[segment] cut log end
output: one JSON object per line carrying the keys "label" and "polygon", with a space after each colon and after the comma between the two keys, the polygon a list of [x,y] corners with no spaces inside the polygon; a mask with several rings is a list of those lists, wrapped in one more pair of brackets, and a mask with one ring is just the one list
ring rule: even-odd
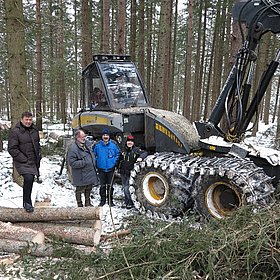
{"label": "cut log end", "polygon": [[39,244],[44,244],[45,234],[41,231],[39,231],[28,228],[21,227],[19,226],[15,226],[10,223],[8,223],[0,222],[0,238],[3,239],[7,239],[23,241],[30,241]]}
{"label": "cut log end", "polygon": [[11,265],[18,261],[20,259],[20,255],[16,254],[4,254],[6,255],[1,255],[0,258],[0,265]]}
{"label": "cut log end", "polygon": [[40,244],[44,244],[45,242],[45,236],[43,232],[38,232],[38,234],[34,236],[32,240],[30,240],[34,243]]}

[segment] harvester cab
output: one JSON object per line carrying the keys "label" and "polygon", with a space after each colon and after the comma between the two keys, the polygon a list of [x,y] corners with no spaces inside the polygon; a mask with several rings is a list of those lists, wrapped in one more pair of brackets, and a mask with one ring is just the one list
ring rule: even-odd
{"label": "harvester cab", "polygon": [[117,141],[120,145],[124,145],[124,140],[126,136],[132,133],[134,136],[136,144],[151,153],[156,152],[171,151],[181,153],[190,153],[191,149],[198,147],[198,136],[196,131],[192,124],[182,116],[171,112],[153,108],[149,104],[148,97],[142,80],[134,63],[131,61],[130,56],[122,55],[95,55],[92,62],[82,71],[81,88],[81,111],[72,119],[72,128],[75,130],[81,128],[95,139],[100,138],[102,130],[106,127],[111,133],[111,137]]}
{"label": "harvester cab", "polygon": [[129,56],[121,55],[95,55],[93,58],[93,62],[86,67],[83,71],[81,83],[82,91],[82,108],[85,110],[113,110],[131,107],[144,107],[148,106],[148,102],[144,86],[136,67],[131,61]]}

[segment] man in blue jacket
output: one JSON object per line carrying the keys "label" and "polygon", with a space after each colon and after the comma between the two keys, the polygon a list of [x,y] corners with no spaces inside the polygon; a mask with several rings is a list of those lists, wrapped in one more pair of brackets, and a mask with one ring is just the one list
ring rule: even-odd
{"label": "man in blue jacket", "polygon": [[101,200],[99,206],[105,205],[106,201],[106,196],[108,199],[108,203],[110,206],[114,206],[113,199],[113,179],[115,168],[117,164],[120,152],[118,146],[114,141],[110,139],[110,132],[106,127],[102,132],[102,139],[93,147],[93,151],[96,157],[96,163],[99,174],[100,184],[100,194]]}

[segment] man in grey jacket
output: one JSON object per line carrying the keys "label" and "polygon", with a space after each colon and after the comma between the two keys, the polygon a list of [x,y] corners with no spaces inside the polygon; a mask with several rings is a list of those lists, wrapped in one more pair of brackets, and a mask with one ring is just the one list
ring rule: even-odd
{"label": "man in grey jacket", "polygon": [[[95,156],[90,147],[90,142],[85,139],[87,134],[82,130],[77,130],[74,135],[75,140],[69,148],[67,155],[67,162],[70,167],[72,172],[72,183],[76,188],[75,193],[78,207],[88,206],[92,206],[90,200],[91,187],[99,183],[95,165]],[[85,199],[85,203],[83,206],[82,198],[82,194],[84,194]]]}

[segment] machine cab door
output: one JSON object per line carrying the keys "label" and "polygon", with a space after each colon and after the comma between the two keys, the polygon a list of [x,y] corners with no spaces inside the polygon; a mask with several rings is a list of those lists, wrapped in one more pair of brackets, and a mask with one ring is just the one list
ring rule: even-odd
{"label": "machine cab door", "polygon": [[131,61],[129,56],[101,55],[97,55],[93,57],[93,62],[85,68],[82,74],[81,86],[82,98],[82,106],[83,110],[102,110],[119,109],[133,107],[147,107],[148,103],[147,96],[140,76],[135,65]]}

